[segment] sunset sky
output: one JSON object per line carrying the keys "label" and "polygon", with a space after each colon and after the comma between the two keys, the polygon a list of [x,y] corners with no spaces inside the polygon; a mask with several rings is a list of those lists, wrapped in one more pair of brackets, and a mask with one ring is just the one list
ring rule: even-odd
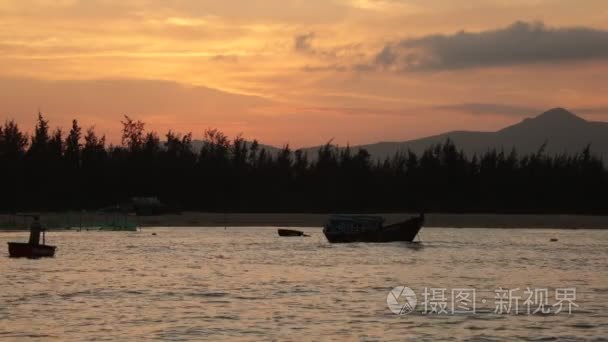
{"label": "sunset sky", "polygon": [[604,0],[480,0],[458,1],[430,0],[135,0],[0,0],[0,119],[14,119],[30,133],[39,108],[54,125],[68,128],[72,118],[78,118],[85,127],[93,125],[116,143],[122,114],[146,121],[146,128],[165,134],[169,128],[201,137],[205,128],[216,127],[231,135],[240,133],[268,144],[302,146],[324,143],[332,138],[340,145],[411,139],[452,130],[495,130],[552,107],[565,107],[588,119],[608,121],[608,2]]}

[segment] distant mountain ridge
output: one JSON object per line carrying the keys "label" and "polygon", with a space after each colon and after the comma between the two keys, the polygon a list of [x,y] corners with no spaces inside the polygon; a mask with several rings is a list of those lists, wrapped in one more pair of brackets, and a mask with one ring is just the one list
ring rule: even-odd
{"label": "distant mountain ridge", "polygon": [[[602,122],[588,121],[563,108],[554,108],[532,118],[527,118],[518,123],[493,132],[467,131],[453,131],[437,135],[401,142],[380,142],[372,144],[350,146],[355,150],[362,148],[367,150],[371,155],[373,159],[380,160],[393,156],[398,152],[405,152],[409,150],[419,154],[432,145],[445,142],[448,138],[452,140],[458,148],[462,150],[470,157],[476,154],[482,154],[491,149],[504,150],[509,153],[514,148],[519,155],[537,152],[542,145],[546,144],[544,152],[550,155],[565,153],[571,155],[581,152],[587,145],[591,145],[592,153],[608,161],[608,122]],[[301,149],[307,153],[310,159],[315,159],[320,146],[315,146]],[[260,144],[260,148],[264,148],[272,154],[278,152],[281,148]],[[198,150],[202,145],[202,141],[194,141],[194,148]]]}
{"label": "distant mountain ridge", "polygon": [[[282,149],[269,145],[263,144],[258,142],[258,149],[260,150],[265,149],[269,154],[274,155],[280,151]],[[199,139],[193,139],[192,142],[192,148],[196,153],[200,152],[200,151],[204,145],[204,141]],[[251,145],[253,141],[245,141],[247,148],[251,147]]]}
{"label": "distant mountain ridge", "polygon": [[[546,143],[545,153],[552,155],[564,153],[571,155],[581,152],[587,145],[591,145],[591,152],[607,161],[608,157],[608,122],[587,121],[563,108],[554,108],[532,118],[527,118],[518,123],[494,132],[464,131],[453,131],[433,136],[400,142],[382,142],[371,144],[351,146],[352,149],[364,148],[371,154],[373,158],[381,160],[394,155],[398,152],[406,152],[408,149],[419,154],[432,145],[444,142],[448,139],[452,140],[458,148],[462,150],[470,157],[476,154],[481,154],[490,149],[504,150],[509,152],[514,148],[519,155],[537,152],[542,145]],[[305,148],[311,158],[315,156],[318,147]]]}

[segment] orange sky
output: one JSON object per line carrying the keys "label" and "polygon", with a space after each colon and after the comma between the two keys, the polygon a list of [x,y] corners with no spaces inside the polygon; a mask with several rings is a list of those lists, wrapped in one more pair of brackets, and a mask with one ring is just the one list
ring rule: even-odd
{"label": "orange sky", "polygon": [[460,1],[428,0],[142,0],[122,1],[100,0],[1,0],[0,5],[0,119],[15,119],[30,132],[39,107],[54,126],[69,127],[70,119],[78,117],[84,126],[94,125],[116,143],[123,113],[147,122],[147,128],[164,133],[170,128],[200,137],[205,128],[217,127],[232,135],[240,133],[270,144],[301,146],[323,143],[333,138],[335,142],[356,144],[388,140],[404,140],[457,129],[494,130],[551,107],[564,106],[589,119],[608,121],[608,3],[604,0],[482,0]]}

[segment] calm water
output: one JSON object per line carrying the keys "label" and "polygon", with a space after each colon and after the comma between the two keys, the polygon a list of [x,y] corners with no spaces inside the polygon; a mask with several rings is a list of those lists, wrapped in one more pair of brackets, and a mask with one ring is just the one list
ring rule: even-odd
{"label": "calm water", "polygon": [[[48,241],[59,246],[56,258],[43,260],[8,259],[5,241],[24,241],[26,233],[0,233],[0,339],[17,340],[204,340],[503,340],[511,337],[535,340],[570,339],[599,339],[608,337],[608,231],[554,230],[423,229],[422,244],[367,244],[329,245],[318,228],[305,228],[311,238],[279,238],[274,228],[201,228],[145,229],[141,232],[53,232]],[[499,286],[506,289],[549,288],[549,304],[554,303],[554,288],[577,288],[574,313],[526,315],[495,315],[495,291]],[[447,288],[448,299],[453,288],[472,288],[476,290],[477,313],[453,315],[422,314],[423,288]],[[407,315],[395,315],[387,307],[387,295],[392,288],[401,285],[411,287],[418,296],[418,310]]]}

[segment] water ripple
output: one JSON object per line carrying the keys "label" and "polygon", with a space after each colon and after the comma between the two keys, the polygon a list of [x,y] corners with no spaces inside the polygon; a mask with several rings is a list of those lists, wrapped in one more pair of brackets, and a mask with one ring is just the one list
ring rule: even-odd
{"label": "water ripple", "polygon": [[[516,339],[538,341],[569,340],[599,340],[608,335],[608,273],[605,268],[608,263],[608,231],[561,231],[559,248],[549,241],[557,231],[545,230],[431,229],[423,231],[424,242],[415,244],[394,243],[330,245],[318,229],[304,228],[310,238],[279,238],[273,228],[231,228],[227,231],[222,228],[146,229],[145,233],[97,232],[50,232],[47,238],[61,248],[55,259],[27,260],[0,258],[0,339],[17,340],[216,340],[286,340],[437,341],[498,341]],[[548,288],[577,287],[577,307],[571,315],[494,315],[495,290],[499,288]],[[435,315],[422,314],[423,288],[475,288],[478,299],[488,300],[475,314]],[[409,315],[398,316],[388,310],[386,303],[388,293],[394,286],[409,286],[417,293],[419,306]],[[20,233],[0,233],[0,244],[21,238]]]}

